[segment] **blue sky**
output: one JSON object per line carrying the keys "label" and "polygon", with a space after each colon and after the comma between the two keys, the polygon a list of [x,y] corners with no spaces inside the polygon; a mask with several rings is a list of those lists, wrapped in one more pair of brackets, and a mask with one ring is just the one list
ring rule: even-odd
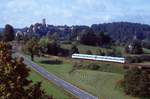
{"label": "blue sky", "polygon": [[59,25],[89,25],[93,24],[110,22],[125,21],[133,22],[150,24],[150,0],[0,0],[0,27],[4,27],[7,22],[15,27],[23,27],[28,26],[37,22],[41,22],[42,18],[46,18],[48,24]]}

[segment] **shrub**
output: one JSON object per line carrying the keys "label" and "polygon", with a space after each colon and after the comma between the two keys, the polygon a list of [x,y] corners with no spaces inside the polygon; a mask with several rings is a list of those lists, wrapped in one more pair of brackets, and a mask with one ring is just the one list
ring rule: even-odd
{"label": "shrub", "polygon": [[103,50],[99,49],[96,51],[97,56],[98,55],[105,56],[105,52]]}
{"label": "shrub", "polygon": [[87,50],[86,53],[87,54],[92,55],[92,51],[91,50]]}
{"label": "shrub", "polygon": [[100,66],[94,63],[90,63],[92,64],[87,65],[87,69],[93,70],[97,70],[101,67]]}
{"label": "shrub", "polygon": [[136,67],[130,69],[125,73],[124,78],[124,85],[123,83],[125,93],[133,96],[146,97],[150,97],[150,83],[149,85],[150,81],[149,74],[147,72],[140,69]]}
{"label": "shrub", "polygon": [[78,47],[76,45],[72,45],[70,52],[71,55],[75,53],[79,53]]}
{"label": "shrub", "polygon": [[86,65],[88,64],[76,63],[75,63],[73,67],[77,69],[86,69],[93,70],[97,70],[101,67],[97,64],[93,63]]}
{"label": "shrub", "polygon": [[72,42],[70,41],[63,41],[60,43],[65,44],[72,44]]}
{"label": "shrub", "polygon": [[127,57],[126,60],[127,58],[127,63],[140,63],[144,61],[139,57],[134,56],[132,57]]}
{"label": "shrub", "polygon": [[143,47],[141,41],[135,40],[132,42],[127,46],[125,48],[126,53],[133,54],[143,54]]}

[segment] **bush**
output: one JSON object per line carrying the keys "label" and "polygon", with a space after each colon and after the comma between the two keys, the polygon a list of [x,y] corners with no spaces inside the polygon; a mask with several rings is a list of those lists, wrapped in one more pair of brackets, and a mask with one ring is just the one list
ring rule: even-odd
{"label": "bush", "polygon": [[103,50],[99,49],[96,51],[97,56],[98,55],[105,56],[105,52]]}
{"label": "bush", "polygon": [[150,49],[150,42],[148,41],[143,41],[142,44],[143,47],[149,49]]}
{"label": "bush", "polygon": [[72,44],[72,42],[70,41],[62,41],[61,44]]}
{"label": "bush", "polygon": [[127,57],[126,60],[127,63],[140,63],[144,61],[139,57],[135,56],[134,56],[132,57]]}
{"label": "bush", "polygon": [[149,74],[147,72],[140,69],[136,67],[130,69],[125,73],[124,78],[124,80],[123,85],[125,93],[129,95],[141,97],[150,97],[150,83],[149,85],[150,81]]}
{"label": "bush", "polygon": [[87,65],[87,69],[93,70],[97,70],[101,67],[100,66],[94,63],[90,63],[92,64]]}
{"label": "bush", "polygon": [[92,55],[92,51],[91,50],[87,50],[86,53],[86,54],[91,55]]}
{"label": "bush", "polygon": [[80,63],[75,63],[73,67],[77,69],[86,69],[93,70],[97,70],[101,67],[100,66],[94,63],[88,64],[89,65]]}
{"label": "bush", "polygon": [[135,40],[134,41],[130,43],[130,44],[125,47],[125,52],[131,54],[143,54],[143,47],[141,41]]}
{"label": "bush", "polygon": [[71,55],[75,53],[79,53],[78,47],[76,45],[72,45],[70,52]]}
{"label": "bush", "polygon": [[98,39],[96,35],[92,29],[90,29],[86,31],[85,32],[81,37],[80,42],[82,44],[88,45],[97,46],[95,45],[99,42],[97,42]]}

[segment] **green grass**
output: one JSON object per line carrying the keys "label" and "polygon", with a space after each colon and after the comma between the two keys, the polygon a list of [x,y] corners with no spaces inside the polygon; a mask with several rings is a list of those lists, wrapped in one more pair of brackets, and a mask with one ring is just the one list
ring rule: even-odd
{"label": "green grass", "polygon": [[150,54],[150,49],[147,49],[145,48],[143,49],[145,54]]}
{"label": "green grass", "polygon": [[150,65],[150,62],[142,62],[144,63],[140,63],[138,64],[145,65]]}
{"label": "green grass", "polygon": [[99,67],[98,71],[107,72],[114,73],[123,74],[124,73],[124,69],[121,67],[124,65],[120,64],[111,63],[99,62],[91,62],[85,61],[81,63],[85,65],[85,66],[89,64],[94,64],[92,63],[99,65],[100,69]]}
{"label": "green grass", "polygon": [[[37,58],[36,56],[36,63],[43,67],[51,73],[52,73],[71,83],[79,87],[80,88],[85,90],[91,93],[96,96],[97,96],[101,99],[135,99],[135,98],[128,96],[124,95],[124,94],[121,88],[118,88],[116,84],[117,84],[117,82],[123,78],[123,75],[119,73],[102,72],[100,71],[82,70],[76,70],[71,73],[68,72],[71,70],[72,70],[73,63],[72,65],[72,60],[65,60],[63,64],[53,64],[55,65],[50,64],[46,64],[39,62],[43,60],[49,60],[54,58],[52,57],[48,59],[42,58]],[[112,68],[111,66],[110,70]]]}
{"label": "green grass", "polygon": [[[100,49],[104,52],[111,50],[112,49],[108,49],[100,47],[92,46],[80,44],[78,44],[78,48],[80,53],[86,53],[87,50],[92,50],[90,51],[94,54],[97,54],[97,51]],[[123,55],[127,54],[124,52],[124,48],[120,46],[115,46],[114,48],[118,51],[122,53]],[[61,47],[67,49],[71,49],[71,46],[73,45],[69,44],[61,44]]]}
{"label": "green grass", "polygon": [[[78,44],[78,48],[80,53],[86,53],[87,50],[92,50],[90,51],[94,54],[97,54],[97,51],[100,49],[104,52],[110,51],[112,49],[103,48],[101,47],[91,46],[80,44]],[[120,52],[122,55],[123,56],[133,56],[133,54],[130,54],[126,53],[123,46],[113,46],[113,48],[114,48],[118,51],[116,52]],[[61,44],[61,47],[67,49],[69,49],[70,50],[72,45],[70,44]],[[150,54],[150,49],[143,48],[144,54]]]}
{"label": "green grass", "polygon": [[[90,51],[94,54],[96,54],[96,52],[99,48],[103,50],[107,50],[104,48],[97,47],[93,46],[90,46],[86,45],[78,44],[78,48],[80,53],[84,53],[88,50],[92,50]],[[71,46],[73,45],[69,44],[61,44],[61,47],[67,49],[71,49]]]}
{"label": "green grass", "polygon": [[56,99],[70,99],[71,95],[70,97],[69,94],[62,89],[57,87],[47,80],[37,73],[35,71],[31,70],[30,73],[30,75],[28,79],[32,80],[34,84],[35,83],[40,81],[41,83],[42,81],[42,88],[45,90],[46,94],[51,95]]}
{"label": "green grass", "polygon": [[[64,58],[58,58],[64,62],[61,64],[47,64],[41,63],[41,61],[46,60],[53,60],[54,58],[53,56],[49,58],[37,58],[36,56],[35,62],[46,69],[47,70],[51,73],[52,73],[69,82],[91,93],[96,96],[97,96],[101,99],[139,99],[125,95],[124,94],[122,90],[122,89],[117,87],[117,82],[123,78],[123,69],[120,67],[123,65],[120,65],[113,63],[97,62],[93,62],[98,64],[102,67],[97,71],[85,70],[76,70],[71,73],[69,73],[72,69],[74,61],[70,59]],[[63,98],[67,97],[66,95],[61,93],[60,89],[57,88],[50,83],[50,88],[47,87],[49,83],[48,81],[42,79],[43,83],[43,88],[47,91],[45,92],[50,93],[52,92],[56,98],[64,97]],[[93,54],[96,54],[96,51],[99,49],[103,50],[104,52],[111,49],[109,49],[91,46],[83,45],[79,44],[78,47],[80,53],[84,53],[88,50],[91,50]],[[119,51],[125,56],[128,55],[124,52],[124,48],[119,46],[114,47]],[[61,44],[62,47],[66,49],[70,49],[71,48],[71,44]],[[144,49],[144,53],[148,54],[149,52],[150,54],[150,50],[146,49]],[[40,78],[33,77],[33,78],[30,79],[37,79],[34,81],[39,81]],[[81,63],[85,64],[89,64],[90,62],[88,61],[86,61]],[[144,64],[149,64],[149,62],[148,62]],[[34,74],[32,75],[34,76]],[[46,84],[47,82],[47,86]],[[54,92],[53,90],[54,88]]]}

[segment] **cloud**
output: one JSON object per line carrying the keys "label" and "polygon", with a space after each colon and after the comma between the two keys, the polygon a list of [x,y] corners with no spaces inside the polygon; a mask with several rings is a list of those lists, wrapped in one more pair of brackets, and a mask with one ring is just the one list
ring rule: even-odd
{"label": "cloud", "polygon": [[150,24],[150,19],[147,17],[150,17],[150,7],[149,5],[150,1],[144,0],[138,0],[134,1],[128,0],[1,0],[0,9],[1,15],[0,17],[1,21],[0,25],[1,27],[8,23],[13,25],[16,27],[21,27],[28,26],[33,23],[38,22],[43,18],[46,18],[49,24],[54,24],[58,25],[65,24],[71,25],[76,24],[83,24],[90,25],[94,23],[100,23],[116,21],[124,21],[139,22],[146,23]]}

